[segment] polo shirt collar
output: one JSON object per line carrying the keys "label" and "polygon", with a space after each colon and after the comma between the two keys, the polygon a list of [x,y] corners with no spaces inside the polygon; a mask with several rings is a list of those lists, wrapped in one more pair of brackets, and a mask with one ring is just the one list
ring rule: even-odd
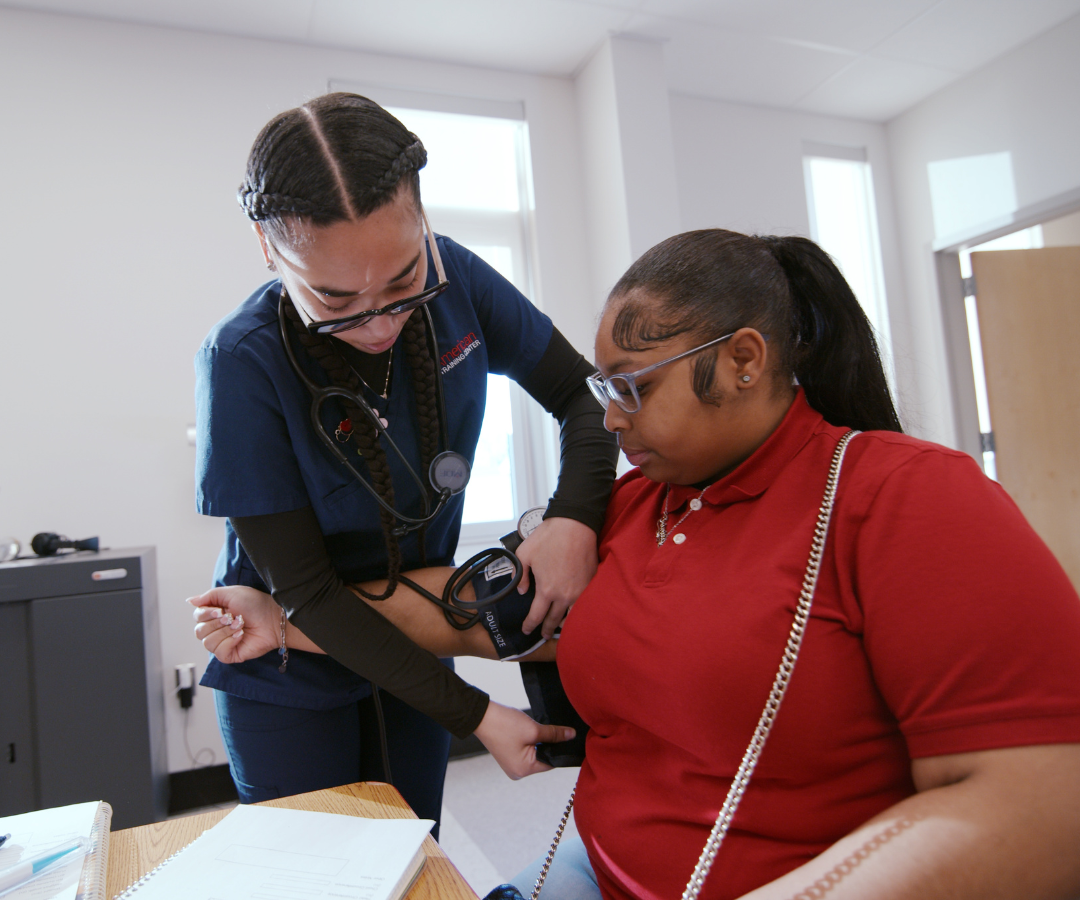
{"label": "polo shirt collar", "polygon": [[[806,444],[823,423],[823,417],[807,403],[803,389],[800,387],[795,398],[780,424],[759,448],[732,472],[707,488],[701,498],[711,505],[722,506],[753,499],[764,493],[784,468]],[[674,513],[690,499],[701,494],[701,489],[690,485],[671,485],[668,509]]]}

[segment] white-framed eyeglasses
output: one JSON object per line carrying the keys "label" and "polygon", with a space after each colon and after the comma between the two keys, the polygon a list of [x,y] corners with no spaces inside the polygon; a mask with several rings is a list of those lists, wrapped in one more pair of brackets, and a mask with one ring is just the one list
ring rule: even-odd
{"label": "white-framed eyeglasses", "polygon": [[586,379],[588,385],[594,396],[606,410],[612,400],[619,408],[628,413],[635,413],[641,409],[641,402],[636,383],[638,378],[668,364],[692,355],[731,338],[736,333],[733,332],[634,372],[617,374],[605,377],[599,373],[595,373]]}

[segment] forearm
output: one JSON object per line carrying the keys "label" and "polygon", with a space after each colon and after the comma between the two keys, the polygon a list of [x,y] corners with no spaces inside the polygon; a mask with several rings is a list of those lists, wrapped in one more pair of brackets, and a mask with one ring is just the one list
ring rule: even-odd
{"label": "forearm", "polygon": [[337,661],[431,717],[458,736],[470,734],[480,722],[487,707],[487,696],[462,680],[365,603],[360,604],[332,569],[313,511],[308,507],[295,512],[230,520],[254,566],[299,632]]}
{"label": "forearm", "polygon": [[[389,621],[420,647],[440,657],[470,656],[496,660],[498,656],[495,647],[486,630],[478,625],[464,630],[455,629],[447,621],[442,610],[406,585],[399,583],[394,593],[383,601],[370,601],[354,590],[356,597]],[[433,567],[406,573],[408,578],[435,595],[441,595],[447,581],[455,570],[449,567]],[[291,621],[287,624],[286,643],[290,648],[319,653],[324,652]],[[554,661],[556,644],[550,642],[543,645],[526,658],[531,661]],[[381,594],[386,588],[387,580],[378,580],[358,585],[369,594]],[[460,591],[461,599],[470,602],[475,599],[472,584],[465,584]]]}
{"label": "forearm", "polygon": [[1047,745],[959,755],[950,759],[961,762],[977,756],[987,763],[965,773],[961,764],[956,782],[945,779],[882,812],[798,869],[744,896],[744,900],[785,900],[827,896],[828,900],[957,900],[999,898],[1031,900],[1073,900],[1080,895],[1080,745]]}

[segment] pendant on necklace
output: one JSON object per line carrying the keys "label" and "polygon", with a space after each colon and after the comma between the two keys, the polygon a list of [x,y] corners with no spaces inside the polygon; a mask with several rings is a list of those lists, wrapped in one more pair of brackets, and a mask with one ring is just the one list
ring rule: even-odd
{"label": "pendant on necklace", "polygon": [[[668,538],[667,522],[669,514],[668,503],[670,496],[670,484],[665,494],[661,515],[657,523],[656,534],[657,547],[662,547]],[[687,510],[679,519],[672,528],[672,532],[681,525],[691,513],[700,510],[703,505],[702,499],[705,489],[697,497],[689,500]],[[685,533],[678,533],[673,535],[672,540],[674,544],[681,545],[686,539]]]}

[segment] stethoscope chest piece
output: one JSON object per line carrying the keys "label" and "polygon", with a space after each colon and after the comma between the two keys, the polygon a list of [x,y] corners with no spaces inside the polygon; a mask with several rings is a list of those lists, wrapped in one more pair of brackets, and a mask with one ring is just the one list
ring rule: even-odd
{"label": "stethoscope chest piece", "polygon": [[471,467],[467,459],[461,454],[451,451],[444,451],[434,458],[429,468],[429,481],[438,492],[447,491],[454,496],[465,489],[470,479]]}

